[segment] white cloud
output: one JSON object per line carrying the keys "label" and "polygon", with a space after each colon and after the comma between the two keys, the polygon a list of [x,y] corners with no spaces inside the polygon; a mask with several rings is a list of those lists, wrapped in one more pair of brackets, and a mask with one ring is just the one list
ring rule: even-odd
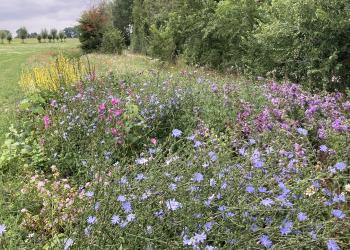
{"label": "white cloud", "polygon": [[0,30],[5,29],[10,30],[13,34],[20,26],[25,26],[29,32],[39,32],[44,28],[48,29],[53,28],[62,29],[69,26],[73,26],[77,24],[77,21],[83,11],[96,3],[96,0],[0,0]]}

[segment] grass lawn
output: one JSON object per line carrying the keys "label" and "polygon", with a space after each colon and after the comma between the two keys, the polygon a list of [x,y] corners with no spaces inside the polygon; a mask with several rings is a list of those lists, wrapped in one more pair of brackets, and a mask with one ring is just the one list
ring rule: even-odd
{"label": "grass lawn", "polygon": [[56,54],[62,50],[73,50],[77,48],[79,44],[78,39],[69,39],[63,43],[59,42],[51,43],[38,43],[36,39],[26,39],[25,44],[19,39],[15,39],[11,44],[5,43],[0,45],[0,107],[2,112],[0,114],[0,142],[2,141],[7,130],[13,119],[14,111],[16,107],[16,102],[21,99],[22,94],[18,84],[22,68],[37,62],[42,62],[48,60],[51,56]]}

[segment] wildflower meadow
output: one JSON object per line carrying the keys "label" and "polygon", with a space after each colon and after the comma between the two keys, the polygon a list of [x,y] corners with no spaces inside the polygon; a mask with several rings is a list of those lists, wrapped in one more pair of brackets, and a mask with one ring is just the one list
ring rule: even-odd
{"label": "wildflower meadow", "polygon": [[[40,249],[49,250],[100,249],[139,250],[187,249],[198,250],[265,249],[286,250],[292,249],[350,250],[350,245],[350,31],[350,2],[343,0],[277,0],[269,1],[237,0],[184,0],[22,1],[23,7],[11,7],[14,1],[0,1],[0,32],[0,160],[0,249]],[[19,13],[21,8],[29,11],[19,17],[28,19],[28,28],[37,31],[30,33],[24,25],[18,29],[14,38],[13,21],[1,22],[10,13]],[[37,18],[46,25],[59,28],[37,30],[38,23],[30,25]],[[42,14],[28,18],[31,7]],[[81,15],[68,20],[74,11],[81,11]],[[55,17],[55,26],[47,21]]]}
{"label": "wildflower meadow", "polygon": [[61,85],[60,89],[30,91],[27,98],[22,104],[19,116],[22,126],[12,127],[3,146],[0,169],[8,173],[22,172],[23,183],[16,198],[21,206],[18,225],[8,225],[4,216],[0,228],[2,246],[39,246],[69,249],[101,248],[106,249],[273,249],[348,249],[350,236],[349,205],[350,184],[349,177],[349,124],[350,102],[344,93],[311,93],[292,83],[278,83],[272,80],[254,81],[203,73],[194,69],[169,73],[162,70],[150,69],[137,74],[117,74],[110,71],[103,74],[90,73],[72,84]]}

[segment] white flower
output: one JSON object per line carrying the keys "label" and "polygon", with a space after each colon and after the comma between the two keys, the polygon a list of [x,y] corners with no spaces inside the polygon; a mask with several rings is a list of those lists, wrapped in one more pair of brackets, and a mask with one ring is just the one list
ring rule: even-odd
{"label": "white flower", "polygon": [[2,224],[0,224],[0,236],[4,234],[6,231],[6,225]]}

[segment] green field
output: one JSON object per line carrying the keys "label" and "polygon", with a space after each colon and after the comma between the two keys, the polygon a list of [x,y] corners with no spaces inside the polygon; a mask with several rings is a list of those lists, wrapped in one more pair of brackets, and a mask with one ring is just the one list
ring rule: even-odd
{"label": "green field", "polygon": [[30,64],[43,62],[49,60],[54,55],[63,50],[73,50],[77,48],[79,44],[78,39],[69,39],[65,42],[45,43],[38,43],[36,39],[26,39],[25,44],[19,39],[15,39],[11,44],[5,43],[0,45],[0,70],[1,68],[0,77],[0,105],[1,109],[0,120],[0,141],[2,141],[5,134],[13,117],[14,112],[16,108],[16,103],[21,99],[22,94],[18,84],[22,68],[30,65]]}

